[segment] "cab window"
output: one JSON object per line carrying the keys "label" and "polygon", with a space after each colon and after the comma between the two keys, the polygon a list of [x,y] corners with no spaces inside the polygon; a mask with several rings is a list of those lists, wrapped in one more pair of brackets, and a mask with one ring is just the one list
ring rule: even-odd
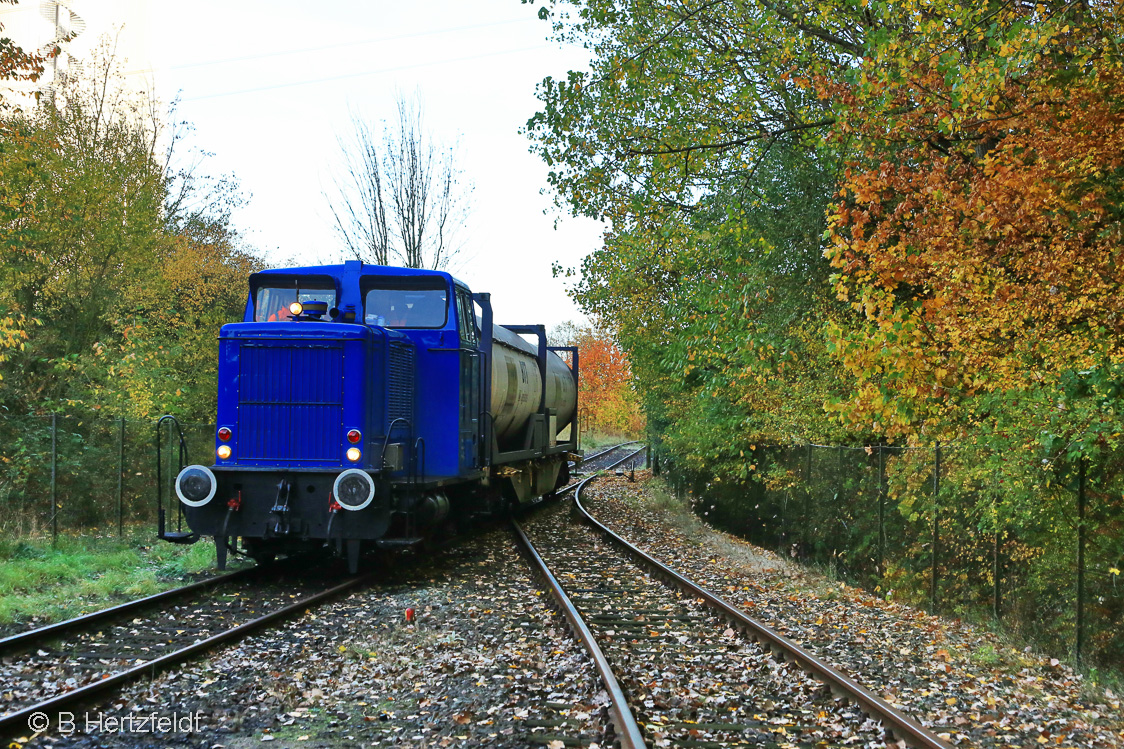
{"label": "cab window", "polygon": [[322,283],[305,285],[298,281],[261,285],[255,290],[254,311],[254,322],[290,321],[289,306],[294,302],[324,301],[330,309],[336,306],[336,289],[331,286],[326,286]]}
{"label": "cab window", "polygon": [[475,322],[474,307],[471,295],[462,289],[458,289],[457,294],[458,320],[461,338],[463,343],[473,345],[478,342],[478,330]]}
{"label": "cab window", "polygon": [[443,279],[439,277],[429,278],[391,279],[377,279],[365,285],[364,304],[364,320],[367,324],[393,328],[435,329],[445,327],[448,313],[448,293]]}

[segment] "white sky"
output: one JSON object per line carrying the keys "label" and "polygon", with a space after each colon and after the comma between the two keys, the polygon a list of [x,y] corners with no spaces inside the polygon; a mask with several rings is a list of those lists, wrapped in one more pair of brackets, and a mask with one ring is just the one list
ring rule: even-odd
{"label": "white sky", "polygon": [[[205,167],[208,174],[233,173],[251,198],[235,221],[272,265],[333,263],[340,255],[323,192],[331,187],[331,168],[338,158],[337,135],[349,135],[349,109],[377,122],[395,119],[395,93],[421,92],[428,130],[440,141],[459,141],[460,166],[475,186],[461,257],[450,270],[477,291],[491,291],[497,322],[548,324],[581,318],[559,279],[551,278],[551,262],[574,266],[600,243],[600,224],[563,215],[557,230],[550,198],[539,193],[546,185],[546,166],[528,151],[529,141],[517,131],[537,109],[535,86],[543,77],[585,67],[586,52],[545,41],[549,26],[536,18],[539,5],[525,5],[516,0],[428,0],[422,3],[385,1],[199,0],[189,3],[103,0],[72,5],[88,21],[87,40],[102,32],[111,14],[126,21],[121,47],[133,57],[149,58],[156,94],[166,101],[180,94],[179,116],[196,127],[190,143],[214,154]],[[130,59],[130,68],[145,67],[139,60]]]}

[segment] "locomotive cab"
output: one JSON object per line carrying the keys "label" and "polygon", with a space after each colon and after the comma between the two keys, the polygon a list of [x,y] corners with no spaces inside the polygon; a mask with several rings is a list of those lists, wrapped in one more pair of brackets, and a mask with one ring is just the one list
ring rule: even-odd
{"label": "locomotive cab", "polygon": [[[215,537],[221,568],[228,548],[262,559],[326,545],[345,550],[354,570],[363,541],[385,547],[410,546],[457,518],[492,513],[551,491],[563,477],[566,453],[577,445],[554,438],[575,416],[576,376],[546,345],[542,326],[492,326],[489,295],[476,294],[445,272],[349,264],[254,273],[243,322],[224,325],[220,333],[218,408],[213,466],[188,466],[177,477],[176,492],[189,525],[196,534]],[[534,347],[517,334],[535,334],[540,345]],[[240,536],[241,551],[230,543]]]}

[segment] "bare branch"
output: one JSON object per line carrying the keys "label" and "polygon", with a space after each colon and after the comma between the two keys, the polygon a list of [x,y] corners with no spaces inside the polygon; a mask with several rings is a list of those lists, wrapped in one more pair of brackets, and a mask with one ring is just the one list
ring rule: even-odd
{"label": "bare branch", "polygon": [[349,254],[365,261],[386,265],[393,261],[408,267],[446,268],[459,249],[451,241],[464,217],[468,191],[460,181],[453,148],[438,148],[426,134],[420,101],[416,95],[411,100],[399,95],[397,121],[393,127],[384,127],[381,140],[377,139],[370,125],[357,115],[352,116],[353,136],[351,140],[338,139],[343,158],[343,169],[334,181],[339,200],[330,204],[335,227]]}

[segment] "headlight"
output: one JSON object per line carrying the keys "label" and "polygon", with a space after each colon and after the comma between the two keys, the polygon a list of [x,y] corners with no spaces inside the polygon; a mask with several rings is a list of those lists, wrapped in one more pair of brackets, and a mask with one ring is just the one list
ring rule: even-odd
{"label": "headlight", "polygon": [[214,496],[217,490],[217,480],[209,468],[199,465],[192,465],[183,469],[176,478],[175,490],[178,497],[183,503],[191,507],[200,507],[208,503]]}
{"label": "headlight", "polygon": [[301,315],[303,311],[303,305],[299,302],[294,302],[289,305],[289,310],[292,315],[297,316]]}
{"label": "headlight", "polygon": [[232,451],[231,446],[224,444],[217,447],[216,454],[219,459],[225,460],[231,457]]}
{"label": "headlight", "polygon": [[358,469],[350,469],[338,474],[333,486],[333,495],[342,508],[352,511],[364,510],[373,500],[375,495],[375,484],[371,476],[367,473]]}
{"label": "headlight", "polygon": [[360,460],[361,456],[361,451],[357,448],[353,447],[346,450],[346,456],[348,460],[352,462],[356,462]]}

